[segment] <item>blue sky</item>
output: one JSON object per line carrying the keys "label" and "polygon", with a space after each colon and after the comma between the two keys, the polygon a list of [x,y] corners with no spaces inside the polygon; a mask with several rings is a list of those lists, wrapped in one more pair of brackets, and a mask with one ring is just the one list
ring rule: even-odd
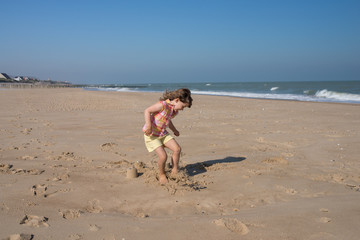
{"label": "blue sky", "polygon": [[234,1],[226,0],[134,0],[122,1],[40,0],[1,1],[1,15],[0,28],[2,32],[0,48],[1,52],[0,71],[13,75],[28,75],[48,79],[78,83],[119,83],[198,82],[231,81],[282,81],[337,80],[360,80],[360,0],[303,0],[299,1],[285,0],[281,1],[271,0]]}

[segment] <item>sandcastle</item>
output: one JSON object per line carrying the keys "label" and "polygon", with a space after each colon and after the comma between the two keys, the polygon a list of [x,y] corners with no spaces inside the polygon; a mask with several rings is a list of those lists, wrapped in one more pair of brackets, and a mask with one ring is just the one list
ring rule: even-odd
{"label": "sandcastle", "polygon": [[138,173],[136,168],[132,167],[131,167],[127,169],[127,178],[136,178],[138,177]]}

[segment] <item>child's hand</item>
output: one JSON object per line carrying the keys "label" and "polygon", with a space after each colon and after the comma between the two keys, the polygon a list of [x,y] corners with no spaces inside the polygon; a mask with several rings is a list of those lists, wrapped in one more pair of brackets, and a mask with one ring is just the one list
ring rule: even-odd
{"label": "child's hand", "polygon": [[147,128],[146,127],[145,134],[146,135],[148,136],[151,135],[152,131],[152,127],[151,126]]}
{"label": "child's hand", "polygon": [[179,131],[175,130],[173,132],[175,136],[179,136],[180,135]]}

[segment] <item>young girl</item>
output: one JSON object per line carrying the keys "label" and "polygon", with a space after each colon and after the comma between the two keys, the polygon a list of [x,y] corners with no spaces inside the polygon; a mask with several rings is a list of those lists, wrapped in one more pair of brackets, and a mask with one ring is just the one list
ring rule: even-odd
{"label": "young girl", "polygon": [[176,174],[178,173],[181,148],[174,138],[165,130],[168,126],[173,132],[175,136],[179,136],[179,132],[175,127],[171,120],[173,118],[177,115],[179,110],[182,110],[186,107],[191,107],[192,103],[191,93],[189,89],[183,88],[175,91],[166,91],[160,99],[160,101],[149,107],[144,112],[145,120],[145,124],[143,128],[145,144],[149,152],[155,151],[158,156],[159,177],[159,181],[162,185],[168,182],[165,172],[165,166],[167,158],[167,154],[164,147],[166,147],[173,151],[172,158],[172,174]]}

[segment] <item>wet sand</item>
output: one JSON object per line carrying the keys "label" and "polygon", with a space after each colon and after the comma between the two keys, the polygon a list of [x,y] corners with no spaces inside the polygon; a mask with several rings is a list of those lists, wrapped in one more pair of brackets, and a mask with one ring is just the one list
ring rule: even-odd
{"label": "wet sand", "polygon": [[[177,178],[170,178],[168,185],[162,186],[157,181],[157,159],[155,155],[146,151],[141,130],[144,123],[143,111],[148,106],[156,102],[161,94],[155,93],[128,93],[85,91],[81,89],[0,89],[0,239],[14,238],[35,239],[268,239],[358,239],[360,220],[360,105],[346,104],[264,100],[194,95],[193,107],[180,113],[173,121],[181,134],[176,139],[182,147],[181,170]],[[138,177],[127,177],[129,168],[136,168]]]}

